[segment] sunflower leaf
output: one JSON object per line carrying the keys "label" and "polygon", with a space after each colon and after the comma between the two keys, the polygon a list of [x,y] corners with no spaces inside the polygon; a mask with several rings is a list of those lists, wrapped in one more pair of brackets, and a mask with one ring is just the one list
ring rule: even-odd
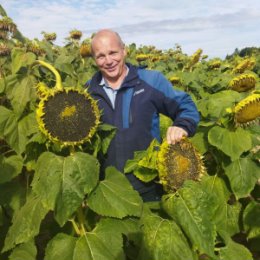
{"label": "sunflower leaf", "polygon": [[43,205],[40,198],[31,196],[21,209],[17,213],[13,219],[13,223],[8,232],[5,241],[5,245],[2,251],[3,252],[7,251],[13,248],[18,244],[27,242],[31,239],[35,237],[39,232],[41,222],[47,213],[49,211]]}
{"label": "sunflower leaf", "polygon": [[36,259],[37,251],[36,247],[34,244],[33,240],[32,240],[20,245],[14,249],[9,257],[9,260],[19,260],[23,259],[30,260],[34,260]]}
{"label": "sunflower leaf", "polygon": [[49,152],[45,152],[40,157],[37,163],[35,176],[33,180],[32,187],[35,193],[39,195],[42,199],[44,204],[50,209],[55,211],[55,218],[61,226],[65,224],[69,217],[73,214],[83,201],[85,194],[89,193],[96,185],[98,180],[99,166],[98,161],[91,155],[79,152],[67,157],[61,157]]}
{"label": "sunflower leaf", "polygon": [[0,156],[0,169],[1,167],[0,176],[0,183],[4,183],[9,181],[16,176],[20,174],[23,166],[23,161],[22,157],[15,155],[13,155],[9,157],[5,157],[1,155]]}
{"label": "sunflower leaf", "polygon": [[212,222],[214,214],[216,208],[216,204],[214,200],[214,197],[204,191],[198,184],[193,181],[187,181],[184,187],[178,190],[175,194],[171,194],[164,196],[163,201],[163,206],[166,211],[181,227],[192,243],[193,248],[198,250],[202,254],[206,254],[213,257],[214,255],[214,244],[216,236],[215,226]]}
{"label": "sunflower leaf", "polygon": [[257,180],[258,179],[260,178],[260,171],[258,166],[257,163],[250,159],[251,158],[246,158],[241,158],[236,160],[225,166],[224,164],[224,166],[225,172],[229,179],[231,184],[231,187],[237,198],[240,198],[248,196],[251,191],[253,190]]}
{"label": "sunflower leaf", "polygon": [[[241,128],[239,128],[235,131],[233,132],[227,129],[218,126],[214,126],[216,127],[211,128],[208,134],[208,139],[209,143],[216,147],[230,157],[232,161],[233,161],[239,158],[242,153],[248,151],[252,146],[251,136],[250,136],[249,132]],[[240,141],[243,140],[242,142]]]}
{"label": "sunflower leaf", "polygon": [[160,217],[154,214],[145,214],[142,218],[144,224],[143,227],[144,238],[143,239],[138,260],[154,259],[155,260],[173,260],[171,259],[185,260],[190,259],[188,260],[196,259],[192,252],[186,239],[184,235],[181,230],[175,222]]}
{"label": "sunflower leaf", "polygon": [[[104,237],[108,234],[107,240],[112,236],[108,233],[101,233],[93,231],[94,232],[87,232],[82,236],[78,238],[73,237],[66,234],[60,233],[55,236],[49,243],[46,250],[46,255],[44,260],[54,260],[58,259],[71,260],[79,260],[83,259],[96,260],[96,259],[103,260],[113,260],[115,259],[121,260],[125,259],[121,257],[120,258],[115,254],[119,251],[113,251],[114,247],[112,248],[109,246],[111,241],[110,239],[108,244],[104,242]],[[122,247],[122,236],[120,242],[116,244],[118,249]],[[115,244],[115,241],[112,242]]]}
{"label": "sunflower leaf", "polygon": [[108,167],[106,170],[106,176],[105,180],[101,181],[97,187],[90,194],[88,200],[88,205],[92,210],[101,215],[119,218],[122,218],[126,216],[139,216],[141,212],[142,200],[138,193],[133,188],[124,175],[118,171],[113,167]]}

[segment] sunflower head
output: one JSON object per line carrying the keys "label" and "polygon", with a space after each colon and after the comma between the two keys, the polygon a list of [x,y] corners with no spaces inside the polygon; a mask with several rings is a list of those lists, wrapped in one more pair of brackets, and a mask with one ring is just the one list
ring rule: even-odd
{"label": "sunflower head", "polygon": [[87,92],[78,90],[74,88],[67,88],[63,90],[56,90],[46,95],[41,100],[37,112],[37,119],[40,129],[51,141],[65,145],[71,145],[73,146],[81,144],[91,139],[95,132],[99,123],[100,114],[96,103]]}
{"label": "sunflower head", "polygon": [[70,31],[70,38],[76,40],[80,40],[82,36],[82,32],[78,30],[75,29],[75,30]]}
{"label": "sunflower head", "polygon": [[151,55],[147,54],[137,54],[136,56],[136,60],[140,62],[143,61],[150,59]]}
{"label": "sunflower head", "polygon": [[6,31],[0,30],[0,40],[7,40],[8,38],[8,32]]}
{"label": "sunflower head", "polygon": [[209,64],[209,68],[212,69],[216,69],[220,68],[221,64],[221,61],[219,60],[215,60]]}
{"label": "sunflower head", "polygon": [[7,31],[11,33],[12,33],[16,32],[17,28],[16,24],[13,21],[10,17],[5,16],[1,19],[0,20],[0,30]]}
{"label": "sunflower head", "polygon": [[203,164],[202,157],[198,152],[190,141],[186,137],[179,142],[173,145],[169,144],[165,141],[161,144],[160,150],[158,154],[158,169],[160,182],[163,186],[164,190],[169,193],[173,192],[181,187],[185,180],[191,179],[193,180],[197,180],[205,173],[205,169]]}
{"label": "sunflower head", "polygon": [[244,92],[249,90],[255,87],[256,83],[256,77],[252,74],[244,73],[232,79],[229,84],[229,88],[238,92]]}
{"label": "sunflower head", "polygon": [[176,76],[173,76],[169,78],[169,80],[172,84],[176,84],[180,83],[180,78]]}
{"label": "sunflower head", "polygon": [[251,94],[245,98],[240,101],[234,108],[234,119],[237,126],[246,126],[254,123],[258,121],[260,117],[260,94]]}
{"label": "sunflower head", "polygon": [[80,53],[83,58],[87,57],[91,57],[91,47],[90,43],[83,43],[80,47]]}
{"label": "sunflower head", "polygon": [[40,46],[37,42],[38,41],[33,41],[35,40],[27,42],[26,46],[26,50],[29,52],[31,52],[38,56],[41,56],[45,54],[45,50],[42,48]]}
{"label": "sunflower head", "polygon": [[10,55],[11,51],[11,49],[4,43],[0,43],[0,56],[3,57]]}
{"label": "sunflower head", "polygon": [[51,42],[55,41],[57,37],[56,33],[50,33],[42,32],[43,36],[46,41]]}
{"label": "sunflower head", "polygon": [[38,85],[37,91],[40,93],[40,101],[36,113],[37,121],[40,129],[52,142],[60,144],[64,146],[74,146],[79,145],[87,141],[89,141],[96,131],[100,121],[100,112],[96,101],[86,91],[74,88],[63,88],[60,77],[56,69],[49,64],[39,60],[39,63],[53,71],[56,77],[56,84],[54,88],[48,89],[41,81]]}
{"label": "sunflower head", "polygon": [[234,67],[233,72],[234,73],[242,73],[246,70],[250,70],[255,66],[256,62],[254,58],[247,58],[243,60]]}
{"label": "sunflower head", "polygon": [[191,62],[191,66],[197,63],[198,63],[198,62],[201,57],[203,50],[199,48],[191,57],[190,64]]}

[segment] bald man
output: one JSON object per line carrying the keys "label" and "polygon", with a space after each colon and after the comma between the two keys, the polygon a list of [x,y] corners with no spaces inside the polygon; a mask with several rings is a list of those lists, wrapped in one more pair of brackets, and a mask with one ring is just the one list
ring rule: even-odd
{"label": "bald man", "polygon": [[[137,67],[125,62],[127,52],[124,44],[119,34],[111,30],[105,29],[96,33],[92,40],[91,47],[93,57],[99,70],[87,84],[88,90],[93,97],[98,100],[99,108],[103,111],[101,121],[108,124],[115,126],[117,130],[116,134],[109,147],[107,156],[102,164],[103,170],[108,166],[114,166],[123,173],[125,164],[128,159],[132,159],[135,151],[145,150],[154,138],[160,141],[159,116],[159,112],[171,118],[174,122],[172,126],[168,128],[166,137],[168,142],[173,144],[181,140],[182,136],[191,136],[195,134],[196,128],[199,121],[199,114],[194,103],[188,94],[184,92],[175,90],[167,79],[158,71],[147,70]],[[163,193],[161,186],[153,181],[149,183],[144,183],[131,174],[126,175],[133,186],[140,194],[144,201],[159,201]]]}

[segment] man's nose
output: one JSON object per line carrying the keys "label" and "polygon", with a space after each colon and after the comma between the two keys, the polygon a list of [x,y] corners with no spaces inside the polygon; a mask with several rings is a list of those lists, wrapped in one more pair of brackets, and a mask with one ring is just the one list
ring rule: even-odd
{"label": "man's nose", "polygon": [[109,55],[108,54],[105,58],[106,63],[108,63],[108,64],[113,62],[112,57]]}

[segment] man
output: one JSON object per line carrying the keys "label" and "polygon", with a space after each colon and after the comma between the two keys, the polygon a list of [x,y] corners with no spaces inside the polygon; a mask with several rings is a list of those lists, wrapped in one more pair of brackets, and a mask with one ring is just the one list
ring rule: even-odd
{"label": "man", "polygon": [[[104,29],[96,33],[92,40],[91,46],[93,57],[99,69],[89,83],[88,90],[95,99],[99,100],[98,104],[102,112],[102,122],[116,126],[117,130],[116,135],[112,141],[108,150],[107,157],[103,166],[106,167],[112,165],[123,172],[124,167],[127,160],[133,158],[134,152],[147,149],[151,141],[156,138],[160,141],[159,122],[159,113],[165,114],[175,120],[173,126],[169,127],[166,136],[168,143],[174,144],[176,142],[180,141],[182,137],[194,135],[199,119],[199,114],[194,104],[189,95],[184,92],[174,90],[172,86],[160,72],[142,69],[125,63],[126,51],[124,44],[117,33],[108,29]],[[159,200],[162,194],[162,190],[160,186],[154,182],[144,183],[139,180],[132,174],[126,175],[133,186],[141,195],[144,201],[152,201]]]}

